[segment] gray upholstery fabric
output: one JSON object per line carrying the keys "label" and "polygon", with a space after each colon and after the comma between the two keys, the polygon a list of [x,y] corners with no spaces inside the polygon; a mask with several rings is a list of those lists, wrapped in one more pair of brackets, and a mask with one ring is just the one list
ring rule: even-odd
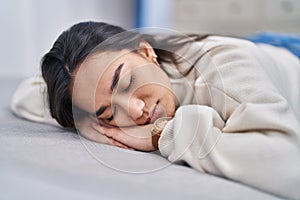
{"label": "gray upholstery fabric", "polygon": [[214,199],[279,199],[279,198],[235,182],[199,172],[184,165],[171,164],[157,153],[146,153],[129,151],[106,145],[98,144],[84,140],[76,133],[54,126],[36,123],[20,119],[11,114],[9,110],[9,101],[16,87],[20,80],[1,78],[0,83],[1,90],[0,133],[0,199],[73,199],[146,199],[203,199],[207,200]]}

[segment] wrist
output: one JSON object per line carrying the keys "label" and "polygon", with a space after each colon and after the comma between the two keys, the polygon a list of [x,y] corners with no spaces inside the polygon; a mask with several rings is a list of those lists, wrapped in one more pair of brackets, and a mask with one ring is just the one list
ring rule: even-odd
{"label": "wrist", "polygon": [[160,118],[155,121],[151,130],[152,138],[152,143],[155,148],[158,149],[158,141],[162,132],[168,121],[172,119],[171,117],[163,117],[161,118]]}

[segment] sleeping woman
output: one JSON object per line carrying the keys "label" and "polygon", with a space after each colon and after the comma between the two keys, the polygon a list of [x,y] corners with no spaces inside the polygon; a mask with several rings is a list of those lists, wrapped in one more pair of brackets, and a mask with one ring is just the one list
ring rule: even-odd
{"label": "sleeping woman", "polygon": [[[61,126],[69,128],[77,128],[82,136],[97,142],[134,150],[147,151],[158,151],[171,162],[183,162],[199,171],[227,178],[285,198],[300,199],[300,63],[298,58],[287,50],[269,45],[258,45],[246,40],[228,37],[207,35],[153,35],[143,34],[133,31],[127,31],[120,27],[98,22],[83,22],[74,25],[60,35],[49,52],[44,55],[41,66],[42,79],[30,78],[20,85],[13,98],[12,109],[16,115],[36,121],[53,123],[53,119]],[[47,100],[45,105],[42,97],[45,91]]]}

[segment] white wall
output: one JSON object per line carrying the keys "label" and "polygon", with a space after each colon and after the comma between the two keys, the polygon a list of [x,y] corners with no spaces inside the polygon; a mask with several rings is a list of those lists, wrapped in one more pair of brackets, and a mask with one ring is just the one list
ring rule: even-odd
{"label": "white wall", "polygon": [[[59,34],[76,22],[84,20],[95,20],[108,22],[128,28],[133,28],[135,24],[136,6],[136,0],[0,0],[1,4],[0,9],[0,23],[1,27],[0,36],[0,78],[4,76],[11,76],[20,77],[29,76],[36,72],[39,67],[39,63],[42,55],[48,51]],[[142,15],[144,21],[143,25],[174,29],[183,32],[212,33],[236,35],[241,36],[261,30],[270,30],[282,32],[300,33],[300,0],[294,0],[186,0],[163,0],[163,4],[160,0],[144,0],[144,12]]]}
{"label": "white wall", "polygon": [[42,55],[48,51],[59,34],[64,30],[68,28],[74,23],[85,20],[92,20],[103,21],[122,26],[125,28],[130,28],[134,27],[135,7],[135,0],[47,0],[1,0],[0,15],[0,23],[1,27],[0,36],[0,77],[6,76],[21,77],[26,77],[35,73],[38,69]]}
{"label": "white wall", "polygon": [[178,30],[186,32],[209,33],[225,34],[239,36],[243,36],[258,31],[272,31],[288,33],[300,33],[300,0],[174,0],[175,7],[173,15],[173,27]]}

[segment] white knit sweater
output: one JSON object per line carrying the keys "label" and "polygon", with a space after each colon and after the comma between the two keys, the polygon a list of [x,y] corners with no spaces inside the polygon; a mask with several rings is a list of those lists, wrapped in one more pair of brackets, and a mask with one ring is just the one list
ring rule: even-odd
{"label": "white knit sweater", "polygon": [[[243,40],[224,37],[210,36],[204,40],[177,52],[191,63],[196,63],[194,69],[184,78],[172,79],[171,82],[180,106],[176,111],[174,119],[168,122],[159,140],[159,149],[162,155],[166,157],[172,162],[184,162],[192,167],[201,171],[225,177],[280,196],[300,200],[300,64],[298,59],[286,50],[266,45],[257,46],[250,42]],[[43,94],[46,87],[42,79],[38,76],[29,79],[20,85],[13,98],[11,106],[12,110],[16,115],[31,120],[49,123],[56,123],[50,116]],[[179,64],[179,71],[185,71],[191,64]],[[164,65],[170,73],[177,73],[172,66]]]}
{"label": "white knit sweater", "polygon": [[[176,111],[175,118],[167,123],[159,141],[159,149],[162,155],[166,157],[172,162],[183,162],[201,171],[225,177],[280,196],[300,200],[300,66],[299,59],[285,50],[265,45],[257,46],[250,42],[238,39],[219,37],[208,38],[181,52],[186,59],[194,61],[198,59],[194,69],[187,78],[177,79],[172,80],[173,87],[181,106]],[[182,65],[178,67],[183,71],[187,66]]]}

